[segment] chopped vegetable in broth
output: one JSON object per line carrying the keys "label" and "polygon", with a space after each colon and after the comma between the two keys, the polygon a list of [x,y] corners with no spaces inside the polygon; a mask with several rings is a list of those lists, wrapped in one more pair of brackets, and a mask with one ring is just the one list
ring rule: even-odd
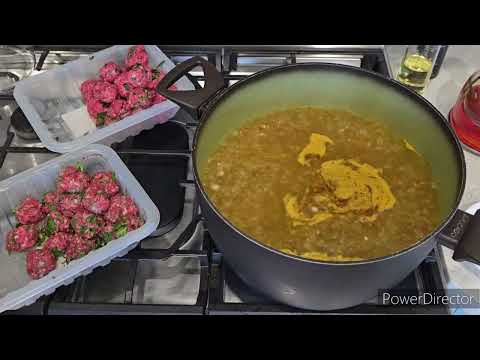
{"label": "chopped vegetable in broth", "polygon": [[389,255],[411,246],[429,234],[439,224],[440,216],[437,192],[429,165],[408,141],[398,136],[379,122],[363,118],[350,112],[312,107],[302,107],[271,113],[251,121],[247,125],[227,136],[221,145],[210,157],[201,177],[209,198],[225,217],[239,229],[260,242],[289,254],[324,261],[348,261],[368,259]]}

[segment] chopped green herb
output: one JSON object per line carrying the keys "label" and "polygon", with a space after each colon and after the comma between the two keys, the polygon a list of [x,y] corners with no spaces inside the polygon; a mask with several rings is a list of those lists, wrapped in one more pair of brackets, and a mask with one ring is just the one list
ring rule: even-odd
{"label": "chopped green herb", "polygon": [[104,246],[105,245],[103,239],[101,238],[96,238],[95,241],[95,249],[98,249]]}
{"label": "chopped green herb", "polygon": [[91,215],[87,217],[87,221],[90,223],[95,223],[96,219],[96,216],[95,215]]}
{"label": "chopped green herb", "polygon": [[97,121],[98,125],[103,125],[105,122],[107,114],[106,112],[102,112],[97,114]]}
{"label": "chopped green herb", "polygon": [[82,234],[82,235],[86,233],[88,229],[87,226],[83,225],[80,227],[80,234]]}
{"label": "chopped green herb", "polygon": [[103,236],[102,237],[105,242],[109,242],[109,241],[113,240],[113,234],[111,233],[105,233],[101,235]]}
{"label": "chopped green herb", "polygon": [[127,224],[123,224],[120,228],[119,226],[115,231],[115,234],[117,238],[121,237],[127,234],[128,232],[128,228]]}
{"label": "chopped green herb", "polygon": [[48,219],[46,225],[46,231],[47,235],[53,235],[55,233],[56,229],[56,225],[54,221],[51,217],[48,217]]}
{"label": "chopped green herb", "polygon": [[[76,168],[78,170],[82,172],[86,171],[85,170],[85,168],[83,164],[79,163],[77,163]],[[103,114],[107,114],[105,113],[100,113]]]}
{"label": "chopped green herb", "polygon": [[116,176],[114,172],[110,173],[113,175],[111,176],[113,181],[116,181]]}
{"label": "chopped green herb", "polygon": [[64,252],[56,248],[52,249],[52,254],[57,258],[61,256],[63,256]]}
{"label": "chopped green herb", "polygon": [[38,246],[42,245],[47,239],[48,241],[49,235],[44,232],[46,231],[41,231],[39,234],[38,240],[36,244]]}
{"label": "chopped green herb", "polygon": [[97,249],[104,246],[113,239],[113,235],[110,233],[104,233],[95,239],[95,245]]}
{"label": "chopped green herb", "polygon": [[126,91],[130,91],[130,89],[129,84],[125,83],[124,82],[123,86]]}

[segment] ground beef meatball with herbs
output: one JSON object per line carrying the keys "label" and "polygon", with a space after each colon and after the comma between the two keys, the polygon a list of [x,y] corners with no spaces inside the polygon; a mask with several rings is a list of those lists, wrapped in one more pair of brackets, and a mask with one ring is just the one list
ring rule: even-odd
{"label": "ground beef meatball with herbs", "polygon": [[128,217],[127,220],[128,230],[129,232],[137,229],[144,225],[145,221],[139,216],[131,216],[133,217]]}
{"label": "ground beef meatball with herbs", "polygon": [[108,109],[107,113],[107,117],[111,119],[110,121],[121,119],[127,116],[128,116],[129,112],[126,101],[122,99],[117,99],[112,102],[112,103]]}
{"label": "ground beef meatball with herbs", "polygon": [[115,223],[110,222],[106,220],[105,224],[99,234],[99,240],[102,245],[104,245],[110,241],[117,239],[125,235],[129,232],[137,229],[142,226],[145,222],[141,217],[137,216],[133,216],[126,218],[122,218]]}
{"label": "ground beef meatball with herbs", "polygon": [[71,218],[78,211],[82,209],[82,198],[81,194],[63,194],[60,199],[58,207],[61,213],[65,216]]}
{"label": "ground beef meatball with herbs", "polygon": [[118,194],[112,198],[110,202],[110,206],[104,216],[105,220],[106,220],[112,223],[115,223],[123,218],[130,217],[138,216],[138,208],[133,200],[129,196]]}
{"label": "ground beef meatball with herbs", "polygon": [[113,240],[120,238],[128,233],[128,226],[125,221],[120,221],[116,223],[112,223],[107,221],[98,235],[97,242],[97,246],[102,246]]}
{"label": "ground beef meatball with herbs", "polygon": [[145,88],[151,82],[152,78],[152,72],[149,66],[136,65],[130,69],[127,73],[127,78],[130,85],[134,88]]}
{"label": "ground beef meatball with herbs", "polygon": [[9,252],[22,252],[30,249],[35,246],[38,240],[38,232],[36,226],[32,224],[27,225],[21,225],[9,231],[6,237],[6,250]]}
{"label": "ground beef meatball with herbs", "polygon": [[101,187],[106,194],[111,197],[117,194],[120,190],[119,184],[117,183],[115,174],[110,171],[102,171],[96,173],[92,178],[91,183]]}
{"label": "ground beef meatball with herbs", "polygon": [[46,193],[43,197],[42,204],[42,209],[45,214],[47,214],[53,211],[58,210],[58,205],[60,198],[60,194],[56,191]]}
{"label": "ground beef meatball with herbs", "polygon": [[115,118],[107,117],[105,121],[104,126],[106,126],[116,123],[120,120],[119,118]]}
{"label": "ground beef meatball with herbs", "polygon": [[130,48],[128,51],[125,61],[127,68],[130,68],[138,64],[141,65],[147,65],[149,61],[148,53],[146,51],[144,45],[137,45],[135,46]]}
{"label": "ground beef meatball with herbs", "polygon": [[65,253],[65,257],[67,262],[80,258],[86,255],[96,247],[95,239],[91,238],[88,238],[75,234],[70,236],[70,240],[67,246]]}
{"label": "ground beef meatball with herbs", "polygon": [[147,88],[154,90],[156,90],[156,89],[158,85],[165,76],[165,74],[162,70],[154,69],[153,69],[151,73],[152,73],[151,77],[151,81],[147,84]]}
{"label": "ground beef meatball with herbs", "polygon": [[87,102],[93,99],[93,91],[94,87],[98,81],[99,80],[90,79],[92,80],[87,80],[82,83],[80,89],[83,98],[85,102]]}
{"label": "ground beef meatball with herbs", "polygon": [[94,85],[93,90],[93,99],[96,100],[100,101],[104,103],[110,103],[114,100],[116,99],[118,92],[117,87],[113,84],[103,81],[99,81]]}
{"label": "ground beef meatball with herbs", "polygon": [[86,189],[82,202],[83,207],[89,211],[95,214],[101,214],[108,210],[110,205],[110,201],[105,191],[103,186],[92,182],[90,186]]}
{"label": "ground beef meatball with herbs", "polygon": [[125,72],[120,75],[115,79],[114,83],[117,88],[118,94],[122,97],[127,99],[130,92],[133,88],[131,84],[129,83],[128,78],[128,73]]}
{"label": "ground beef meatball with herbs", "polygon": [[103,126],[106,121],[108,117],[108,113],[109,107],[108,107],[100,101],[92,99],[88,102],[87,103],[87,110],[90,116],[94,122],[96,126]]}
{"label": "ground beef meatball with herbs", "polygon": [[113,62],[109,62],[102,66],[102,67],[99,71],[100,76],[104,81],[112,83],[122,72],[121,68],[115,63]]}
{"label": "ground beef meatball with herbs", "polygon": [[88,186],[90,181],[90,177],[84,170],[80,165],[76,167],[72,166],[67,166],[60,174],[57,180],[57,191],[60,193],[76,193],[83,192]]}
{"label": "ground beef meatball with herbs", "polygon": [[32,251],[28,253],[26,257],[27,271],[31,278],[35,279],[39,279],[43,277],[55,269],[57,264],[57,261],[54,255],[49,250],[43,249],[38,249]]}
{"label": "ground beef meatball with herbs", "polygon": [[71,221],[71,225],[76,234],[86,238],[91,238],[95,236],[104,226],[104,222],[103,218],[92,213],[86,210],[80,210],[72,217]]}
{"label": "ground beef meatball with herbs", "polygon": [[155,92],[153,90],[149,89],[140,88],[136,88],[131,91],[128,98],[127,103],[127,107],[133,112],[150,107],[152,105],[152,101],[155,96]]}
{"label": "ground beef meatball with herbs", "polygon": [[59,232],[49,238],[44,244],[43,249],[51,251],[53,255],[57,258],[64,255],[70,242],[73,235],[68,233],[63,232]]}
{"label": "ground beef meatball with herbs", "polygon": [[43,220],[36,224],[37,228],[39,241],[37,243],[42,244],[46,241],[52,236],[59,232],[66,232],[70,231],[70,219],[58,211],[53,211]]}
{"label": "ground beef meatball with herbs", "polygon": [[45,228],[49,234],[53,234],[57,232],[65,232],[69,231],[70,219],[59,211],[56,210],[49,213],[46,218],[42,221],[43,225],[42,228]]}
{"label": "ground beef meatball with herbs", "polygon": [[45,215],[43,211],[42,204],[37,200],[30,196],[27,196],[17,208],[16,207],[15,213],[17,221],[21,224],[32,224],[37,222],[44,218]]}

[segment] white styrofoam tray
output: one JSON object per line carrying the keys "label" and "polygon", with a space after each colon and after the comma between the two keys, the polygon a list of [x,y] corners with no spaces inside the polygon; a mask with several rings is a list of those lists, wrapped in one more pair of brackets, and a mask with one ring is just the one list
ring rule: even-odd
{"label": "white styrofoam tray", "polygon": [[[0,313],[9,310],[13,310],[33,303],[40,297],[51,293],[60,286],[70,284],[79,276],[89,274],[95,267],[107,265],[113,258],[122,256],[132,249],[143,239],[150,235],[157,227],[160,221],[160,212],[141,186],[120,158],[111,148],[98,144],[92,144],[77,152],[63,155],[0,182]],[[122,192],[132,197],[145,221],[144,225],[136,229],[79,259],[73,261],[66,265],[59,267],[41,279],[31,280],[26,271],[26,253],[13,253],[9,255],[5,248],[5,239],[7,232],[15,226],[16,222],[13,210],[28,194],[40,200],[44,193],[55,189],[55,181],[61,168],[68,165],[73,165],[79,162],[84,164],[87,172],[91,174],[100,171],[114,171]]]}
{"label": "white styrofoam tray", "polygon": [[[144,129],[150,129],[157,124],[164,123],[174,116],[180,107],[168,100],[136,113],[108,126],[98,128],[86,135],[76,138],[71,133],[64,123],[62,115],[78,109],[84,106],[80,90],[81,83],[87,79],[98,78],[98,71],[106,62],[113,61],[123,67],[124,60],[131,45],[117,45],[92,54],[88,57],[82,58],[25,79],[17,83],[13,93],[15,99],[44,145],[53,152],[64,153],[75,151],[89,144],[98,143],[108,145],[125,140],[128,136],[134,136]],[[156,67],[163,61],[161,69],[167,73],[175,67],[173,63],[156,45],[146,45],[145,48],[149,56],[151,66]],[[194,90],[194,86],[185,76],[176,82],[178,90]]]}

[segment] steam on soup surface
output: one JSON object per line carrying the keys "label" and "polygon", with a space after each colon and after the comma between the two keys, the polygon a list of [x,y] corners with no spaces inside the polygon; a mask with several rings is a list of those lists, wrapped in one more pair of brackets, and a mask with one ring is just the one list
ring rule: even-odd
{"label": "steam on soup surface", "polygon": [[225,217],[240,230],[260,242],[284,252],[312,259],[332,261],[349,261],[381,257],[404,249],[419,241],[438,225],[440,218],[436,187],[432,179],[430,167],[413,146],[379,122],[363,118],[350,112],[312,107],[302,107],[271,113],[251,121],[247,125],[227,136],[221,145],[210,157],[205,168],[201,170],[201,178],[209,198]]}

